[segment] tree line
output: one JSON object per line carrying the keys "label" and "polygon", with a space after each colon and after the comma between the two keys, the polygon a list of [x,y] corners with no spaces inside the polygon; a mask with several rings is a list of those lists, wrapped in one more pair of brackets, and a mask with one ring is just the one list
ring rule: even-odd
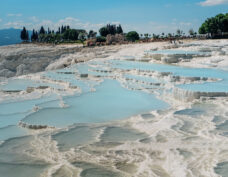
{"label": "tree line", "polygon": [[24,26],[22,31],[21,32],[21,38],[23,41],[27,41],[27,42],[31,40],[32,42],[55,43],[74,42],[79,41],[77,42],[82,42],[86,40],[87,39],[96,38],[97,43],[98,42],[105,42],[108,35],[117,35],[115,34],[125,35],[127,40],[132,41],[134,41],[139,39],[139,35],[136,31],[132,31],[126,34],[124,33],[121,25],[107,24],[106,26],[102,27],[99,30],[99,34],[101,35],[97,35],[97,32],[90,30],[87,34],[86,30],[80,29],[71,29],[70,26],[63,26],[59,27],[57,31],[51,30],[48,27],[47,31],[42,25],[39,30],[34,30],[33,28],[32,33],[30,38],[28,30]]}
{"label": "tree line", "polygon": [[21,39],[24,41],[29,41],[31,40],[33,42],[41,42],[54,43],[67,42],[81,40],[83,41],[84,39],[89,38],[96,35],[96,32],[95,32],[91,30],[87,35],[87,32],[85,30],[81,29],[71,29],[70,26],[63,26],[59,27],[57,31],[51,30],[48,27],[48,30],[45,30],[45,29],[42,25],[38,31],[37,31],[33,29],[30,39],[29,34],[25,27],[23,27],[23,29],[21,32]]}

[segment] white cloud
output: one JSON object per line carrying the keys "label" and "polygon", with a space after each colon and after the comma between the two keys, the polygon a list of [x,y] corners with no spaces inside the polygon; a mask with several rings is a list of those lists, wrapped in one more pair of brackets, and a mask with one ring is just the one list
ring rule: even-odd
{"label": "white cloud", "polygon": [[35,22],[39,22],[39,19],[37,17],[33,16],[29,18],[31,21],[37,23]]}
{"label": "white cloud", "polygon": [[23,15],[21,14],[7,14],[7,16],[12,17],[21,17]]}
{"label": "white cloud", "polygon": [[214,6],[224,4],[228,4],[228,0],[205,0],[205,1],[198,3],[202,6]]}
{"label": "white cloud", "polygon": [[[103,26],[109,23],[114,24],[121,24],[121,22],[106,22],[97,23],[85,22],[80,20],[76,18],[71,17],[67,17],[62,19],[57,20],[59,21],[43,20],[39,19],[35,17],[29,17],[31,18],[27,18],[27,20],[23,20],[11,21],[3,25],[8,28],[14,28],[21,29],[24,25],[27,29],[31,30],[34,29],[39,30],[42,25],[46,30],[48,27],[52,30],[53,30],[57,31],[60,26],[64,25],[68,25],[72,28],[79,29],[84,29],[88,31],[91,30],[97,31]],[[123,30],[126,32],[132,31],[134,30],[139,32],[140,33],[148,33],[153,34],[151,33],[161,34],[162,32],[167,33],[172,32],[170,33],[175,33],[177,29],[180,29],[184,31],[188,31],[191,28],[196,29],[197,27],[197,22],[193,21],[189,22],[182,22],[177,19],[172,19],[171,21],[166,23],[154,22],[152,21],[147,23],[139,24],[122,24]]]}
{"label": "white cloud", "polygon": [[25,23],[22,21],[15,21],[13,22],[9,22],[3,25],[6,26],[4,27],[11,28],[20,29],[24,27],[25,25],[25,27],[33,25],[30,23]]}
{"label": "white cloud", "polygon": [[56,30],[59,29],[57,28],[63,25],[68,25],[72,28],[82,29],[91,30],[89,29],[97,30],[104,25],[103,23],[99,24],[96,24],[88,22],[83,22],[76,18],[71,17],[67,17],[63,19],[60,19],[60,20],[56,22],[48,21],[42,21],[40,25],[45,25],[43,26],[49,27]]}
{"label": "white cloud", "polygon": [[0,22],[2,22],[2,19],[0,17]]}
{"label": "white cloud", "polygon": [[79,22],[81,20],[71,17],[67,17],[65,19],[61,19],[57,22],[59,23],[62,23],[64,25],[69,25],[70,24]]}
{"label": "white cloud", "polygon": [[39,20],[38,18],[34,17],[30,17],[26,22],[21,20],[15,21],[10,21],[7,23],[3,25],[6,27],[11,28],[21,29],[24,25],[27,29],[31,30],[34,29],[38,30],[43,25],[46,30],[49,26],[49,28],[54,30],[58,30],[58,27],[60,27],[63,25],[68,25],[72,28],[89,30],[93,30],[98,31],[100,27],[104,26],[107,23],[97,23],[83,22],[76,18],[71,17],[67,17],[63,19],[61,19],[56,22],[49,20]]}

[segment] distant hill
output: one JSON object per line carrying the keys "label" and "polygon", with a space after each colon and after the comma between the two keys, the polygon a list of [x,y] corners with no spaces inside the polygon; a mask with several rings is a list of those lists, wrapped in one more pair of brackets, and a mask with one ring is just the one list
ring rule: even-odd
{"label": "distant hill", "polygon": [[21,42],[20,35],[21,29],[17,29],[11,28],[9,29],[0,29],[0,46],[7,45],[16,44]]}

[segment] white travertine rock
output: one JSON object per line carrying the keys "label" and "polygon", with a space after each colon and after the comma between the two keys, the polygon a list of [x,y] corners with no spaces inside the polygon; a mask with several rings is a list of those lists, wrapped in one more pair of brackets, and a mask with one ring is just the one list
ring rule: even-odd
{"label": "white travertine rock", "polygon": [[0,77],[12,77],[16,74],[15,73],[7,69],[3,69],[1,70],[0,71]]}

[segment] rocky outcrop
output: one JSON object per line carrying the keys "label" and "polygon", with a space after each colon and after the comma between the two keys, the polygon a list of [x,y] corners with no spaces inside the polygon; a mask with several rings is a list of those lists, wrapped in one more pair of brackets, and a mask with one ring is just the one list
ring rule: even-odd
{"label": "rocky outcrop", "polygon": [[90,48],[81,46],[76,44],[68,45],[59,45],[55,46],[47,45],[22,44],[21,44],[19,45],[15,45],[3,47],[0,47],[0,77],[10,77],[22,75],[32,73],[41,72],[47,70],[54,70],[64,68],[74,64],[87,61],[96,58],[104,58],[109,56],[118,51],[121,47],[117,46],[113,47],[114,46],[106,46]]}
{"label": "rocky outcrop", "polygon": [[17,45],[4,47],[0,47],[0,77],[10,77],[22,75],[32,73],[44,71],[49,64],[55,61],[65,55],[67,55],[78,52],[82,49],[82,47],[76,46],[50,46],[46,45],[20,44],[22,45]]}

